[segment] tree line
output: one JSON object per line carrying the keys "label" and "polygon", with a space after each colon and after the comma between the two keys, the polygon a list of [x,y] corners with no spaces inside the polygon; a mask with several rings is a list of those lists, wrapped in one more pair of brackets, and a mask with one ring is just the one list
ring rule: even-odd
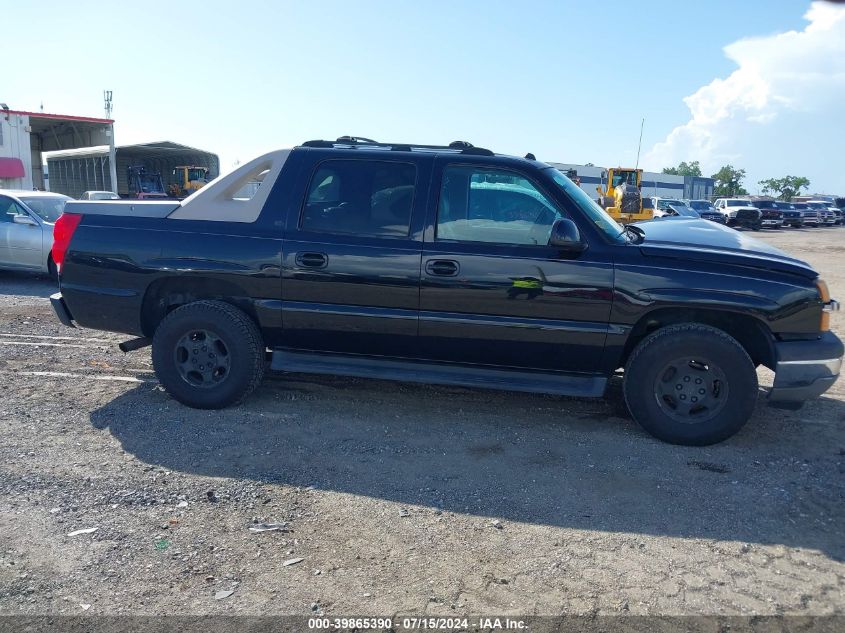
{"label": "tree line", "polygon": [[[758,181],[763,194],[776,196],[779,200],[790,201],[804,189],[808,189],[810,185],[810,180],[802,176],[787,176],[780,178],[771,178]],[[720,197],[731,197],[741,195],[748,195],[748,191],[743,187],[743,182],[746,176],[745,170],[733,167],[729,163],[710,176],[715,180],[714,195]],[[672,175],[702,177],[702,172],[698,161],[687,162],[682,160],[677,167],[665,167],[661,173]]]}

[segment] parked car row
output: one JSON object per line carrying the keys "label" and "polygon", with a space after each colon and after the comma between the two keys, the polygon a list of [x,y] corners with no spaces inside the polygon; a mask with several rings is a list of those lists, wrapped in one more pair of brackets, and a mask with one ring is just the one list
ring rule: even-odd
{"label": "parked car row", "polygon": [[712,202],[705,200],[681,200],[653,197],[649,202],[656,218],[675,217],[699,217],[733,227],[743,227],[752,229],[792,227],[796,228],[845,225],[845,218],[842,210],[826,201],[788,202],[780,201],[769,198],[720,198]]}

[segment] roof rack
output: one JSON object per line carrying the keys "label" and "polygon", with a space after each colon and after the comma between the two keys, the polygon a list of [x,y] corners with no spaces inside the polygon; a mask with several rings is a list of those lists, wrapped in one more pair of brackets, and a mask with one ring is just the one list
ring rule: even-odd
{"label": "roof rack", "polygon": [[441,151],[472,155],[493,156],[494,152],[486,148],[476,147],[465,141],[453,141],[447,146],[410,143],[383,143],[362,137],[342,136],[335,141],[319,140],[312,140],[302,143],[303,147],[354,149],[382,149],[394,151]]}

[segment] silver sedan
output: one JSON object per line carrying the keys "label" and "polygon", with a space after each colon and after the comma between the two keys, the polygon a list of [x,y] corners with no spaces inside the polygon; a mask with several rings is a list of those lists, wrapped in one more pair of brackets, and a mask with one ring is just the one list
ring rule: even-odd
{"label": "silver sedan", "polygon": [[6,190],[0,189],[0,269],[23,270],[46,273],[55,276],[55,266],[52,261],[51,252],[53,240],[53,226],[56,220],[60,216],[69,197],[59,194],[46,192]]}

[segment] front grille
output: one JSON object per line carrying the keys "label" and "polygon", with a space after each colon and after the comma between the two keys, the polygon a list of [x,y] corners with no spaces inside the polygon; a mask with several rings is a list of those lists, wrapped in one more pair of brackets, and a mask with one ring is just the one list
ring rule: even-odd
{"label": "front grille", "polygon": [[736,214],[736,220],[741,221],[757,221],[760,217],[760,212],[755,210],[745,209],[739,209]]}

